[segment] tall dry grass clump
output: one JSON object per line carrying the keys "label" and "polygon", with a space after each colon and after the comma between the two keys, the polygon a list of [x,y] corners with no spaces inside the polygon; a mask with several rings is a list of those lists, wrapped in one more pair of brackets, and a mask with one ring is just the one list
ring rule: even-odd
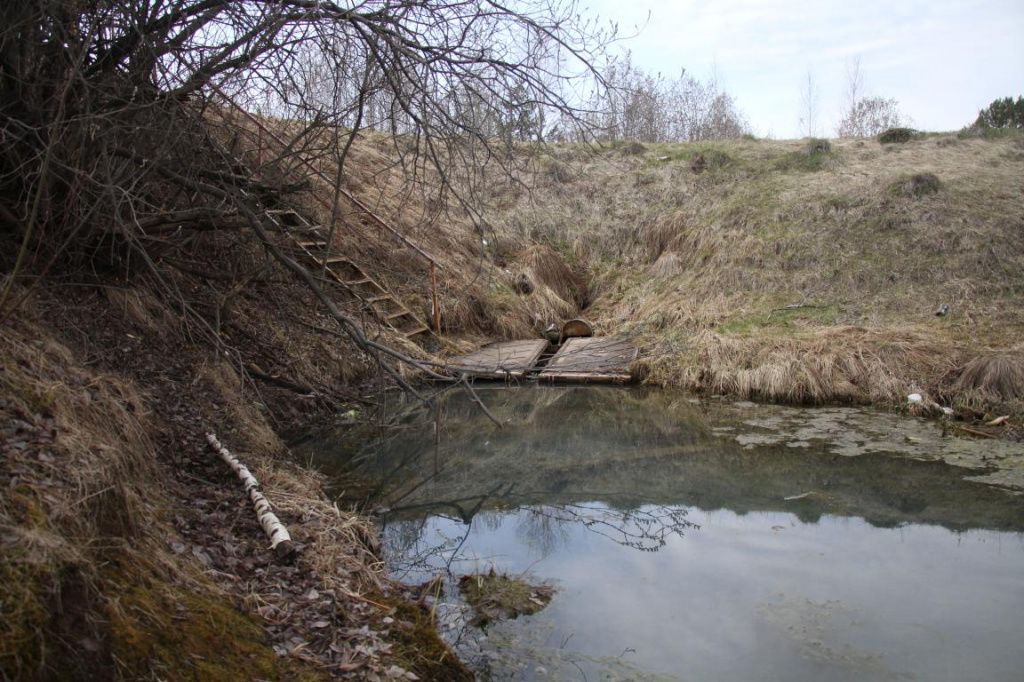
{"label": "tall dry grass clump", "polygon": [[663,251],[651,265],[647,271],[653,277],[669,278],[680,274],[684,271],[685,266],[678,254],[673,251]]}
{"label": "tall dry grass clump", "polygon": [[963,407],[984,411],[987,407],[1009,412],[1024,413],[1024,352],[996,352],[977,356],[958,366],[946,375],[942,384],[942,392],[951,401]]}
{"label": "tall dry grass clump", "polygon": [[526,249],[519,258],[525,274],[536,284],[543,284],[556,294],[564,301],[578,306],[585,300],[587,293],[585,280],[572,270],[558,253],[548,246],[544,245],[535,245]]}
{"label": "tall dry grass clump", "polygon": [[639,232],[639,244],[645,260],[652,262],[656,261],[666,250],[671,248],[673,241],[685,230],[687,217],[683,211],[675,211],[659,217],[642,226]]}
{"label": "tall dry grass clump", "polygon": [[683,357],[652,363],[652,379],[659,382],[680,383],[696,391],[797,404],[854,403],[900,404],[908,393],[922,390],[956,362],[943,347],[911,332],[885,332],[852,327],[840,327],[821,330],[804,336],[771,338],[728,336],[706,330],[697,334]]}

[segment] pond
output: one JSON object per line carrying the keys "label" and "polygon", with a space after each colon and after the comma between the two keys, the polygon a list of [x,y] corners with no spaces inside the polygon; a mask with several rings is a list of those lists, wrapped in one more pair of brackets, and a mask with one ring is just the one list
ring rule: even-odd
{"label": "pond", "polygon": [[[1016,457],[1019,445],[946,436],[937,423],[858,408],[808,409],[693,399],[684,395],[640,388],[536,387],[478,389],[479,398],[503,425],[498,427],[464,390],[447,391],[431,410],[393,399],[370,429],[341,428],[308,438],[297,449],[378,514],[390,565],[399,579],[416,585],[440,573],[450,578],[435,605],[444,634],[482,679],[549,680],[1021,680],[1024,667],[1024,498],[1009,487],[1016,479],[986,464]],[[458,576],[492,569],[555,587],[551,604],[535,614],[476,628],[457,591]]]}

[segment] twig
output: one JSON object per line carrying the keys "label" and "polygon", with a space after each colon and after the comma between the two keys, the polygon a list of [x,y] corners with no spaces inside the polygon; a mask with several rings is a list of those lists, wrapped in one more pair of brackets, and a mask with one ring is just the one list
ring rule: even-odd
{"label": "twig", "polygon": [[467,380],[467,376],[464,373],[459,383],[463,386],[472,399],[480,408],[488,418],[500,428],[503,428],[504,424],[487,408],[471,385]]}
{"label": "twig", "polygon": [[770,320],[775,312],[779,312],[789,310],[793,310],[805,308],[818,309],[830,307],[830,305],[806,304],[791,304],[778,308],[772,309],[766,319]]}

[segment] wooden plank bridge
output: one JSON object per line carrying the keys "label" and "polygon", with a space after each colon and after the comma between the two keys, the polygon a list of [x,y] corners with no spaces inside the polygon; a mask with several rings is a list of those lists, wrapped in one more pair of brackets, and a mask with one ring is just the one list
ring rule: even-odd
{"label": "wooden plank bridge", "polygon": [[453,372],[481,379],[516,379],[535,378],[541,381],[556,382],[573,382],[628,383],[632,381],[631,366],[638,356],[638,348],[628,339],[609,337],[577,337],[567,339],[560,346],[541,339],[495,343],[485,346],[476,352],[451,358],[446,366]]}

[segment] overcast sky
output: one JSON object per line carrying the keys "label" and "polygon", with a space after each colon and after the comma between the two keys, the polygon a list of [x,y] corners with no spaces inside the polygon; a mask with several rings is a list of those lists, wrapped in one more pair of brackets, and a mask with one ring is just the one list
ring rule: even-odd
{"label": "overcast sky", "polygon": [[649,71],[675,76],[682,67],[703,79],[714,72],[736,98],[756,134],[783,138],[800,136],[800,90],[809,68],[820,87],[820,132],[832,136],[841,111],[847,63],[859,55],[866,94],[896,98],[916,127],[929,130],[955,130],[974,120],[979,110],[997,97],[1024,95],[1024,0],[579,0],[588,13],[619,23],[620,35],[632,34],[639,25],[639,36],[620,45],[631,50],[636,64]]}

